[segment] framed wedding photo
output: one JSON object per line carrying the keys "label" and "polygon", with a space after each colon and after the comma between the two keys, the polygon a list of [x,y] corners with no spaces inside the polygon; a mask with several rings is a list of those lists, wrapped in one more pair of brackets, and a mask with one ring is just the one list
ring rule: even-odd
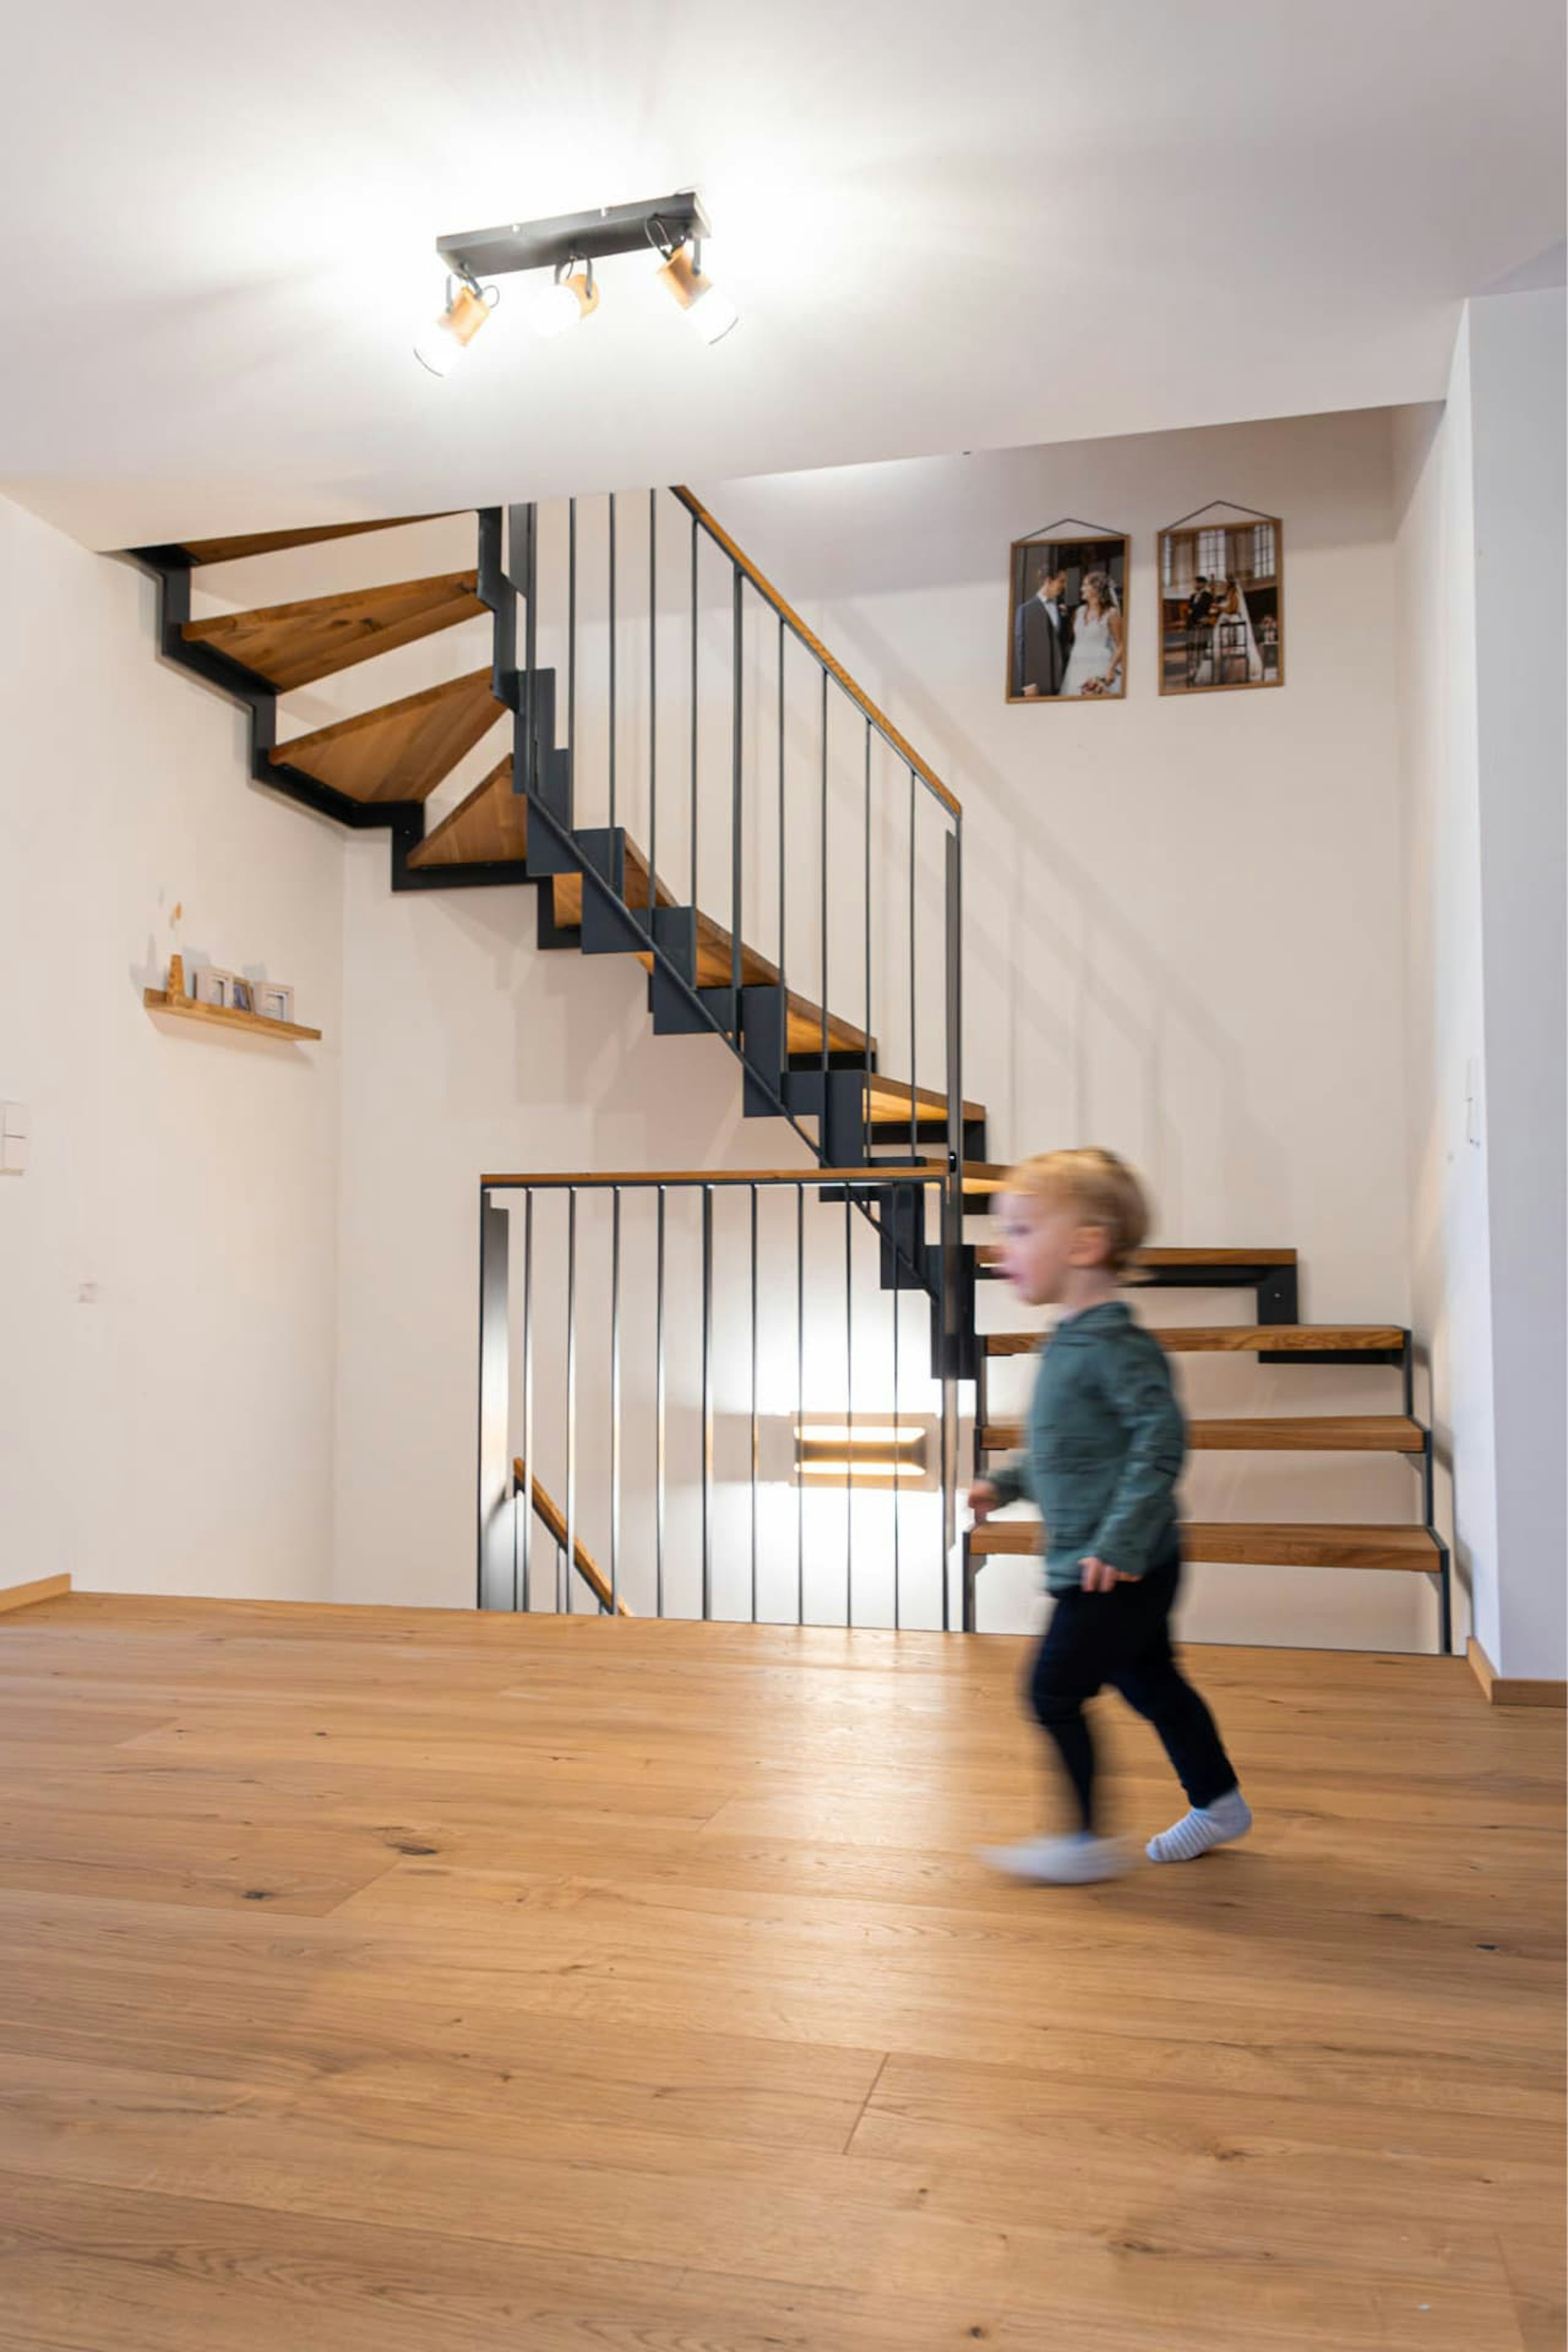
{"label": "framed wedding photo", "polygon": [[1009,703],[1105,701],[1121,698],[1126,691],[1126,591],[1129,541],[1125,535],[1092,533],[1065,523],[1053,530],[1013,542],[1009,576],[1007,699]]}
{"label": "framed wedding photo", "polygon": [[1243,521],[1201,520],[1160,534],[1161,638],[1160,693],[1175,695],[1279,686],[1284,680],[1282,524],[1278,517],[1250,516]]}

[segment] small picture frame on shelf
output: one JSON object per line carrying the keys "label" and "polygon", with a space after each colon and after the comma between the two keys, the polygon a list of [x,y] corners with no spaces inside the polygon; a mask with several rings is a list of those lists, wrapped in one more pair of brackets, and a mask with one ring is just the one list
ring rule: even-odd
{"label": "small picture frame on shelf", "polygon": [[230,1002],[227,990],[235,976],[214,966],[196,966],[191,976],[191,992],[195,1002],[217,1009],[226,1009]]}
{"label": "small picture frame on shelf", "polygon": [[291,985],[267,982],[255,982],[252,992],[253,1009],[258,1015],[272,1020],[291,1024],[294,1019],[294,990]]}
{"label": "small picture frame on shelf", "polygon": [[249,1012],[253,1010],[251,985],[238,975],[212,966],[198,966],[192,976],[195,1002],[218,1009]]}

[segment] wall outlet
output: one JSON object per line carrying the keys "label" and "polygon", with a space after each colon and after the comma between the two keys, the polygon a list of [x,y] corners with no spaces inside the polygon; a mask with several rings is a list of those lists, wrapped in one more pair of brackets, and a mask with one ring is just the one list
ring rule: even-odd
{"label": "wall outlet", "polygon": [[1479,1056],[1471,1055],[1467,1061],[1465,1076],[1466,1140],[1472,1147],[1480,1148],[1483,1139],[1482,1072]]}

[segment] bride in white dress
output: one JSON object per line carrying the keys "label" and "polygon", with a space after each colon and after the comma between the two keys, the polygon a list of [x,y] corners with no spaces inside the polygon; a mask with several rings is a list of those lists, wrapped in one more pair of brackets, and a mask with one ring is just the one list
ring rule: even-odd
{"label": "bride in white dress", "polygon": [[1082,583],[1082,601],[1078,609],[1069,659],[1059,691],[1060,698],[1119,697],[1123,690],[1123,624],[1113,584],[1104,570],[1087,572]]}
{"label": "bride in white dress", "polygon": [[1257,685],[1264,680],[1264,665],[1244,591],[1233,576],[1225,583],[1225,595],[1215,614],[1204,656],[1193,677],[1194,686],[1244,683],[1233,675],[1221,675],[1245,655],[1245,683]]}

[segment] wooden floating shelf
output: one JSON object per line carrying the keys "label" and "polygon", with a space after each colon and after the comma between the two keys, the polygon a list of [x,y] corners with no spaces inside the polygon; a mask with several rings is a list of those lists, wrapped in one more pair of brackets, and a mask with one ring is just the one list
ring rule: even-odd
{"label": "wooden floating shelf", "polygon": [[171,997],[167,991],[146,988],[142,995],[146,1009],[179,1018],[247,1031],[252,1034],[295,1041],[321,1040],[322,1033],[320,1029],[280,1021],[240,1010],[212,1006],[187,997]]}

